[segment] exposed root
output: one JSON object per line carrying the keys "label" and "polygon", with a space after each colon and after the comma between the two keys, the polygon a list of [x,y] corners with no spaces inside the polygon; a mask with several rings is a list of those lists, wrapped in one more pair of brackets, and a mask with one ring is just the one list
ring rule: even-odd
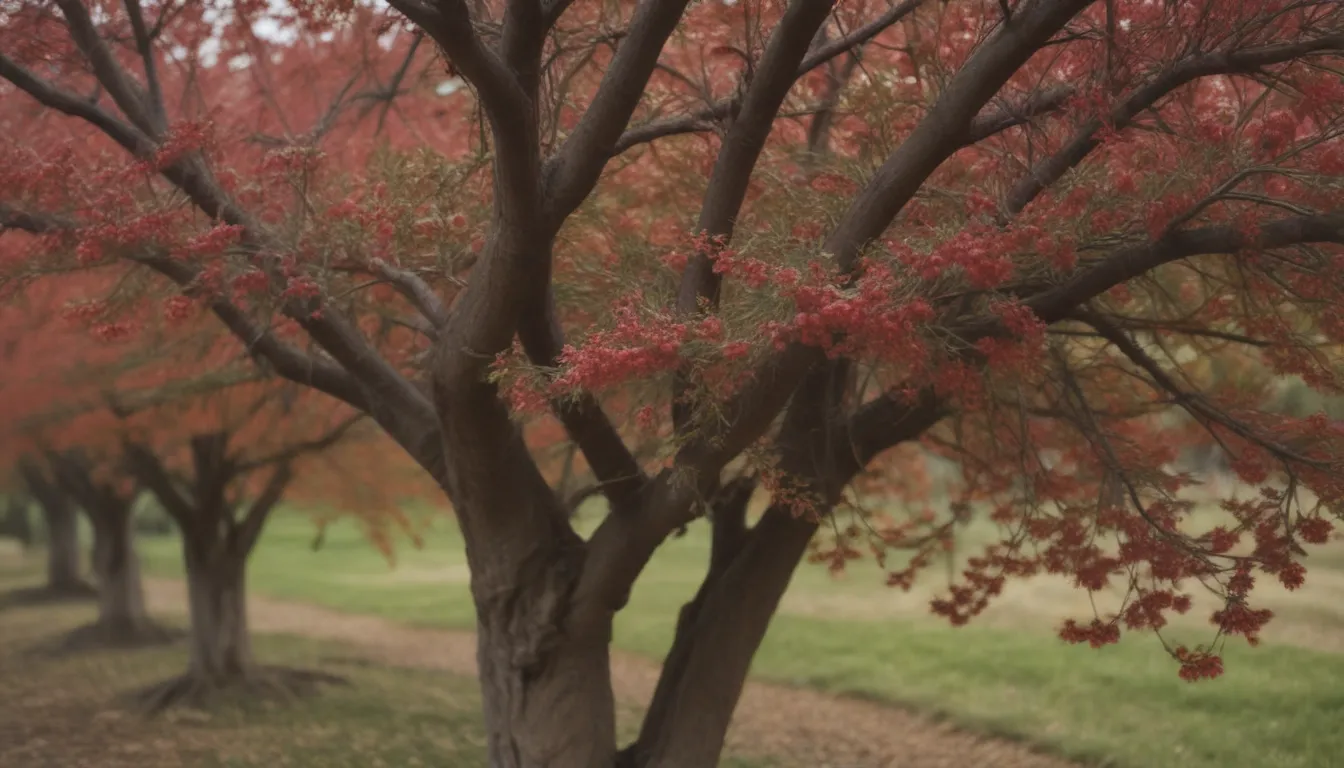
{"label": "exposed root", "polygon": [[45,649],[53,655],[64,655],[94,650],[139,648],[159,646],[172,643],[184,637],[186,633],[179,629],[165,626],[148,620],[130,624],[115,622],[97,622],[79,627],[66,634],[52,647]]}
{"label": "exposed root", "polygon": [[152,716],[171,708],[207,709],[225,700],[263,700],[290,703],[300,698],[313,695],[323,685],[349,685],[349,681],[341,676],[320,671],[284,667],[266,666],[253,668],[245,675],[225,681],[212,681],[189,673],[154,685],[135,694],[135,702],[147,715]]}
{"label": "exposed root", "polygon": [[91,601],[98,597],[97,587],[85,582],[58,588],[47,585],[18,589],[0,596],[0,610],[32,606]]}

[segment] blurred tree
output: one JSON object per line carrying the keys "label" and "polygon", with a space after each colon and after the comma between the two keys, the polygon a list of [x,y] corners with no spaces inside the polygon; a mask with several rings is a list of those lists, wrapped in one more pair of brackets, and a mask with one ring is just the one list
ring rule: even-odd
{"label": "blurred tree", "polygon": [[32,599],[63,599],[92,597],[95,593],[93,587],[83,578],[76,507],[55,477],[33,458],[25,457],[19,460],[18,469],[32,498],[37,502],[44,523],[47,558],[47,581],[41,592],[30,595]]}

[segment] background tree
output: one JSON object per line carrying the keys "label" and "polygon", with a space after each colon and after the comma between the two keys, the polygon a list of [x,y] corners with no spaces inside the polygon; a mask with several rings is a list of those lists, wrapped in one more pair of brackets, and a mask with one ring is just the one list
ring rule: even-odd
{"label": "background tree", "polygon": [[56,479],[85,513],[93,531],[93,570],[97,583],[99,602],[98,616],[93,624],[73,630],[60,645],[62,650],[76,650],[92,647],[122,647],[167,643],[180,635],[152,621],[147,613],[139,558],[135,544],[134,511],[140,489],[136,483],[128,481],[115,455],[96,466],[85,450],[72,448],[50,454],[49,460]]}
{"label": "background tree", "polygon": [[[8,292],[1,307],[0,339],[6,364],[0,377],[0,418],[5,438],[0,444],[0,465],[12,467],[40,511],[45,529],[48,583],[43,592],[10,599],[92,597],[96,591],[84,578],[78,519],[80,505],[58,469],[50,442],[41,438],[43,416],[81,397],[81,384],[67,376],[79,365],[109,365],[123,350],[94,343],[62,316],[69,303],[91,294],[98,295],[107,287],[95,277],[76,275],[60,283],[49,281],[27,285],[22,292]],[[61,441],[85,429],[95,432],[107,424],[85,420],[62,434]],[[61,419],[79,413],[63,409]]]}
{"label": "background tree", "polygon": [[44,523],[47,565],[47,582],[38,594],[11,596],[9,600],[90,598],[95,595],[95,590],[83,577],[82,554],[79,542],[77,509],[52,473],[32,458],[20,459],[18,471],[24,480],[26,488],[38,505]]}
{"label": "background tree", "polygon": [[[151,689],[147,695],[151,711],[180,702],[198,704],[226,688],[248,687],[265,693],[306,691],[318,683],[340,681],[334,676],[312,671],[259,666],[253,657],[247,623],[245,576],[246,563],[267,520],[305,463],[311,465],[312,456],[334,449],[353,436],[361,416],[322,407],[320,394],[295,392],[293,386],[264,382],[238,384],[208,398],[212,427],[197,426],[177,450],[163,448],[165,431],[154,427],[128,439],[125,447],[127,468],[157,499],[180,530],[186,569],[191,626],[189,670],[181,677]],[[182,413],[159,413],[156,418],[182,420]]]}
{"label": "background tree", "polygon": [[[1218,594],[1217,637],[1254,636],[1269,616],[1247,600],[1257,575],[1301,584],[1300,545],[1328,538],[1341,490],[1339,436],[1326,419],[1269,416],[1245,393],[1201,386],[1186,372],[1185,352],[1225,343],[1254,347],[1273,371],[1337,390],[1344,156],[1339,143],[1344,8],[1332,0],[848,2],[486,2],[391,0],[392,9],[306,2],[286,9],[32,1],[15,6],[0,44],[5,111],[15,130],[0,223],[34,235],[12,245],[14,271],[81,268],[122,275],[142,303],[158,284],[182,289],[173,306],[204,305],[267,368],[366,412],[446,490],[463,531],[478,614],[480,672],[493,766],[714,765],[747,669],[796,564],[807,554],[838,567],[869,545],[900,587],[937,559],[978,502],[1004,530],[931,607],[959,624],[984,608],[1009,577],[1062,571],[1091,591],[1122,579],[1128,600],[1061,629],[1066,640],[1106,645],[1124,628],[1159,631],[1198,587]],[[607,650],[613,616],[658,545],[711,508],[717,561],[678,636],[637,743],[617,752]],[[960,487],[940,516],[882,520],[845,488],[892,447],[918,439],[957,461]],[[579,537],[515,420],[548,409],[583,454],[610,507],[591,537]],[[1228,523],[1208,528],[1189,515],[1189,474],[1170,471],[1176,409],[1228,447],[1234,472],[1261,495],[1227,499]],[[747,469],[771,501],[754,526],[739,525],[719,487],[726,473]],[[418,59],[432,48],[467,86],[436,103]],[[1221,672],[1216,646],[1169,647],[1192,680]],[[104,338],[135,331],[113,300],[88,311]],[[663,437],[664,455],[643,464],[627,446],[640,427]],[[414,115],[374,153],[385,103]]]}

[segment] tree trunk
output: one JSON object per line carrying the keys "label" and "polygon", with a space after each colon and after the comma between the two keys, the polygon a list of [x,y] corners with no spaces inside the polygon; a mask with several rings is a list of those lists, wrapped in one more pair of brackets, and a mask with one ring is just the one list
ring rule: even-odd
{"label": "tree trunk", "polygon": [[99,610],[98,625],[112,638],[138,638],[155,629],[146,612],[139,558],[136,551],[130,509],[126,507],[90,514],[95,526],[95,570],[99,584]]}
{"label": "tree trunk", "polygon": [[188,677],[212,687],[221,687],[246,680],[253,671],[253,660],[247,623],[245,581],[246,552],[223,546],[206,548],[194,543],[184,535],[184,550],[188,588],[190,624],[190,651]]}
{"label": "tree trunk", "polygon": [[721,575],[708,585],[690,606],[669,656],[637,744],[630,750],[623,765],[653,768],[711,768],[717,766],[731,720],[755,655],[817,524],[797,518],[782,508],[772,507],[752,530],[748,542]]}
{"label": "tree trunk", "polygon": [[63,500],[59,502],[42,500],[40,504],[47,532],[47,584],[49,591],[61,593],[84,593],[88,591],[88,586],[81,577],[78,523],[75,510]]}
{"label": "tree trunk", "polygon": [[597,620],[575,600],[575,589],[585,556],[578,540],[559,536],[547,547],[519,560],[519,566],[505,570],[482,568],[473,573],[472,592],[477,611],[479,676],[491,768],[587,768],[612,765],[616,751],[614,698],[612,693],[609,660],[611,613],[605,613]]}
{"label": "tree trunk", "polygon": [[611,766],[615,755],[614,702],[611,686],[607,635],[564,637],[540,659],[535,659],[534,638],[525,630],[520,634],[479,625],[478,660],[491,768],[590,768]]}

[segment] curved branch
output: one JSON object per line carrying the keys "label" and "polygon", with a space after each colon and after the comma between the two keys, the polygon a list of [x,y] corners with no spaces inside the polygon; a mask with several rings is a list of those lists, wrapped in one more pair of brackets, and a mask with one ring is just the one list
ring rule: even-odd
{"label": "curved branch", "polygon": [[123,445],[123,461],[128,471],[157,498],[161,505],[184,532],[189,531],[194,523],[193,507],[191,501],[181,492],[160,460],[148,447],[128,442]]}
{"label": "curved branch", "polygon": [[371,264],[376,274],[388,282],[412,304],[437,331],[447,326],[449,319],[449,313],[438,294],[421,278],[413,272],[394,267],[379,259],[374,259]]}
{"label": "curved branch", "polygon": [[[1336,34],[1290,44],[1280,44],[1206,54],[1183,60],[1156,76],[1111,110],[1106,121],[1115,129],[1125,128],[1141,113],[1178,88],[1200,78],[1218,75],[1253,73],[1266,66],[1287,62],[1313,54],[1344,51],[1344,34]],[[1095,119],[1085,124],[1061,150],[1034,166],[1010,191],[1005,202],[1005,219],[1020,212],[1045,189],[1056,182],[1101,143],[1094,137],[1103,127],[1102,121]]]}
{"label": "curved branch", "polygon": [[590,104],[574,130],[544,168],[542,181],[548,192],[548,218],[554,227],[578,207],[592,190],[642,97],[666,42],[676,28],[688,5],[688,0],[645,0],[640,3]]}
{"label": "curved branch", "polygon": [[1002,24],[953,77],[932,108],[905,141],[894,151],[861,192],[823,246],[825,251],[835,256],[844,272],[851,270],[863,248],[881,235],[901,209],[911,200],[930,175],[969,140],[976,116],[1021,66],[1093,0],[1040,0],[1020,5],[1011,22]]}
{"label": "curved branch", "polygon": [[1205,423],[1214,422],[1243,438],[1255,443],[1269,451],[1282,461],[1321,467],[1320,463],[1302,456],[1283,445],[1271,442],[1258,435],[1249,427],[1208,403],[1200,393],[1185,390],[1123,330],[1102,316],[1084,308],[1079,308],[1071,311],[1070,316],[1090,326],[1133,363],[1152,378],[1152,386],[1160,391],[1170,394],[1178,405],[1198,421]]}
{"label": "curved branch", "polygon": [[[615,156],[635,146],[669,136],[712,130],[721,121],[737,113],[740,95],[714,102],[690,114],[655,120],[626,129],[612,145],[610,155]],[[907,0],[892,7],[876,19],[844,36],[816,48],[799,63],[792,80],[794,82],[829,61],[866,43],[914,11],[924,0]]]}
{"label": "curved branch", "polygon": [[248,472],[262,467],[274,465],[289,465],[296,459],[305,454],[321,452],[333,446],[342,440],[352,428],[365,418],[367,414],[357,413],[344,420],[321,437],[306,441],[297,442],[281,450],[263,457],[238,464],[235,470],[237,474]]}
{"label": "curved branch", "polygon": [[82,119],[100,130],[138,159],[146,157],[154,153],[155,145],[152,139],[135,126],[129,124],[98,106],[39,77],[0,52],[0,76],[45,106],[67,115]]}
{"label": "curved branch", "polygon": [[[717,155],[703,199],[697,230],[713,238],[731,237],[736,219],[744,201],[752,175],[778,113],[795,80],[799,64],[809,44],[829,14],[835,0],[792,0],[770,37],[764,53],[743,97],[741,108]],[[713,272],[710,255],[697,252],[683,271],[676,307],[682,313],[694,312],[702,297],[717,305],[721,277]]]}
{"label": "curved branch", "polygon": [[[123,68],[97,30],[87,8],[78,0],[55,0],[65,18],[73,41],[90,64],[95,77],[126,117],[150,138],[158,137],[159,132],[147,102],[148,98],[141,85]],[[136,29],[137,33],[143,32],[143,19]]]}
{"label": "curved branch", "polygon": [[286,461],[281,461],[277,466],[261,492],[253,501],[244,517],[236,525],[233,531],[236,546],[244,553],[250,552],[257,540],[271,511],[281,499],[293,476],[290,464]]}
{"label": "curved branch", "polygon": [[520,85],[501,59],[483,42],[475,30],[469,9],[465,0],[436,0],[432,5],[421,0],[389,0],[389,4],[423,30],[440,46],[451,66],[476,88],[487,111],[498,121],[505,118],[526,103],[527,99]]}

